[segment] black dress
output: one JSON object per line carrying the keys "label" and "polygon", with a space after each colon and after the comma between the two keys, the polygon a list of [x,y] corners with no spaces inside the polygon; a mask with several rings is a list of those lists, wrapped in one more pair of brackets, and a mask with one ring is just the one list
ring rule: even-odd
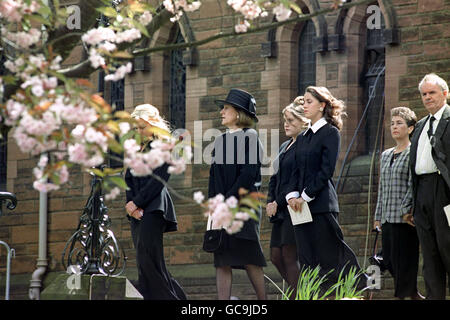
{"label": "black dress", "polygon": [[[208,197],[210,198],[222,193],[226,199],[231,196],[239,197],[239,189],[243,188],[251,192],[259,190],[261,182],[261,160],[262,146],[255,130],[246,128],[232,133],[228,132],[223,134],[215,139],[210,171]],[[259,240],[259,222],[249,218],[240,231],[232,235],[226,234],[225,239],[226,249],[221,253],[214,253],[214,263],[215,267],[229,266],[233,268],[243,269],[248,264],[259,266],[267,266]],[[261,218],[261,210],[258,210],[259,221]]]}
{"label": "black dress", "polygon": [[[143,217],[139,220],[129,216],[133,241],[136,251],[136,255],[138,274],[139,290],[145,300],[185,300],[186,296],[182,288],[178,283],[170,274],[166,267],[164,258],[163,241],[163,233],[177,230],[177,224],[175,210],[169,193],[166,187],[160,182],[150,176],[140,177],[133,176],[128,168],[125,177],[129,189],[126,193],[126,198],[127,202],[132,201],[140,208],[144,209]],[[154,174],[167,181],[170,175],[167,173],[168,165],[164,165],[154,170]]]}
{"label": "black dress", "polygon": [[286,150],[286,149],[292,141],[292,139],[290,139],[281,145],[279,154],[273,165],[275,172],[271,177],[269,182],[268,203],[275,201],[277,202],[277,211],[275,216],[270,217],[270,221],[272,224],[272,229],[270,247],[281,247],[285,245],[294,245],[296,244],[293,227],[290,215],[287,208],[286,196],[288,191],[290,178],[295,167],[295,147],[293,146]]}

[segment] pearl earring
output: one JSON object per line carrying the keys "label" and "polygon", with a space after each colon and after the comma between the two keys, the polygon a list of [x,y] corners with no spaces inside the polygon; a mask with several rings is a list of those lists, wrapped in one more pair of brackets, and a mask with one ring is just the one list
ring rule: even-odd
{"label": "pearl earring", "polygon": [[323,108],[319,108],[319,109],[322,113],[324,109]]}

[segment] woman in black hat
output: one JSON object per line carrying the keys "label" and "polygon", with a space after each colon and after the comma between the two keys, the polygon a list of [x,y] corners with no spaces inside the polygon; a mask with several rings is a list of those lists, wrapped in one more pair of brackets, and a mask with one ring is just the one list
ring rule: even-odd
{"label": "woman in black hat", "polygon": [[[256,130],[252,129],[258,120],[256,116],[255,100],[251,94],[239,89],[231,89],[226,99],[214,101],[222,108],[220,112],[222,124],[228,128],[227,132],[215,139],[210,172],[208,197],[211,198],[221,193],[226,199],[232,196],[239,199],[239,189],[243,188],[251,192],[259,190],[261,183],[261,165],[260,156],[262,149]],[[219,299],[224,300],[231,299],[232,272],[232,268],[245,269],[254,288],[258,299],[266,299],[264,283],[264,275],[262,267],[266,266],[265,260],[259,240],[259,222],[249,218],[240,231],[231,235],[226,233],[226,249],[220,253],[214,252],[214,265],[216,269],[216,282]],[[256,213],[261,217],[261,211]]]}

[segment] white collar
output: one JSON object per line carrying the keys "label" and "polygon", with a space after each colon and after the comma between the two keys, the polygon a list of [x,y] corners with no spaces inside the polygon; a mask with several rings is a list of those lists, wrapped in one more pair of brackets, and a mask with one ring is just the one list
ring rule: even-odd
{"label": "white collar", "polygon": [[234,133],[239,131],[243,129],[242,128],[239,128],[235,129],[228,129],[227,132],[230,133]]}
{"label": "white collar", "polygon": [[445,106],[448,104],[444,104],[439,110],[440,111],[438,111],[433,115],[430,114],[430,116],[433,116],[437,121],[438,123],[441,118],[445,109]]}
{"label": "white collar", "polygon": [[327,122],[324,117],[322,117],[311,126],[311,122],[309,122],[308,126],[308,130],[305,131],[304,136],[309,129],[310,129],[315,133],[321,128],[328,123]]}

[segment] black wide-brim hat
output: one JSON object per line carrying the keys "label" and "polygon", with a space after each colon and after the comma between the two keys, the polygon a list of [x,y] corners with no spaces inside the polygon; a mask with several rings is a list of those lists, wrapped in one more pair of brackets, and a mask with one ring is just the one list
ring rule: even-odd
{"label": "black wide-brim hat", "polygon": [[232,88],[229,92],[225,100],[215,100],[215,103],[219,106],[223,108],[224,104],[229,104],[236,108],[244,111],[258,122],[258,119],[256,115],[256,102],[253,96],[249,93],[240,89],[236,89]]}

